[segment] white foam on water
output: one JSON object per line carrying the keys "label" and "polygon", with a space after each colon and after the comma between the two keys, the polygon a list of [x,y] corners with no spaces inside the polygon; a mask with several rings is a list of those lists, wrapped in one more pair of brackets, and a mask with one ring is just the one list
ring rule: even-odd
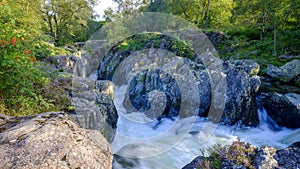
{"label": "white foam on water", "polygon": [[[196,157],[200,155],[200,149],[211,147],[215,144],[228,145],[240,138],[241,141],[245,141],[258,146],[272,146],[278,148],[284,148],[296,141],[300,141],[300,129],[294,130],[280,127],[269,117],[264,109],[259,111],[260,125],[255,128],[251,128],[235,129],[229,126],[218,126],[215,131],[216,125],[209,122],[206,122],[206,118],[192,117],[188,118],[171,120],[163,117],[160,122],[156,120],[147,119],[143,114],[138,112],[129,114],[129,118],[126,110],[123,106],[123,101],[125,97],[127,86],[115,87],[115,104],[119,114],[117,129],[117,133],[114,141],[111,145],[114,153],[125,157],[135,156],[134,162],[133,166],[123,166],[115,161],[112,168],[119,169],[127,168],[140,169],[176,169],[181,168],[190,162]],[[207,128],[206,130],[201,130],[205,123]],[[141,116],[136,118],[137,120],[132,120],[133,116]],[[212,135],[208,132],[210,129],[214,131]],[[142,120],[139,124],[138,120]],[[148,158],[147,154],[151,154]]]}

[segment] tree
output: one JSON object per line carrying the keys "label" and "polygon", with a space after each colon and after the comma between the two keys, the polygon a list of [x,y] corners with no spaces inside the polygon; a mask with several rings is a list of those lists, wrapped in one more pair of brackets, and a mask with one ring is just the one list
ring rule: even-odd
{"label": "tree", "polygon": [[213,1],[209,0],[168,0],[170,1],[164,0],[156,0],[149,3],[149,5],[142,11],[159,12],[163,12],[179,16],[195,24],[199,27],[206,29],[207,28],[225,28],[230,24],[231,12],[234,6],[233,0],[217,0]]}
{"label": "tree", "polygon": [[29,30],[30,29],[35,29],[35,31],[37,31],[42,28],[43,24],[43,22],[42,15],[40,11],[40,7],[41,1],[39,0],[17,0],[19,1],[13,0],[1,0],[1,2],[0,3],[5,4],[9,6],[12,13],[12,16],[15,22],[15,26]]}
{"label": "tree", "polygon": [[121,18],[125,16],[130,15],[134,13],[140,12],[140,9],[145,6],[149,4],[150,2],[150,0],[114,0],[112,1],[118,4],[117,10],[115,12],[112,8],[108,8],[108,9],[104,11],[104,17],[106,20],[107,21],[112,21],[117,18]]}
{"label": "tree", "polygon": [[[260,30],[260,40],[262,41],[265,37],[267,32],[273,32],[273,55],[277,56],[277,36],[279,31],[283,32],[285,28],[290,21],[295,21],[298,15],[294,15],[297,10],[294,6],[298,6],[297,5],[294,0],[237,0],[236,2],[237,4],[234,10],[234,17],[235,23],[242,27],[250,27],[248,26],[258,27]],[[298,24],[293,23],[296,25]]]}
{"label": "tree", "polygon": [[170,0],[152,0],[147,4],[149,5],[146,5],[142,7],[141,6],[141,11],[146,12],[155,12],[166,13],[170,13]]}
{"label": "tree", "polygon": [[50,0],[48,1],[44,1],[42,5],[42,9],[44,19],[47,24],[47,29],[52,37],[56,46],[60,46],[71,41],[75,35],[76,32],[80,32],[87,28],[88,20],[93,18],[93,12],[92,7],[96,4],[96,0]]}

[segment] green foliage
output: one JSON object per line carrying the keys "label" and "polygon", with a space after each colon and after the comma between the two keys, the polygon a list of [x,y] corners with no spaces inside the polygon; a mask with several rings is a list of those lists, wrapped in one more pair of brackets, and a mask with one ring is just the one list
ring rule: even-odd
{"label": "green foliage", "polygon": [[[27,22],[22,22],[25,18],[20,19],[18,13],[19,8],[15,8],[7,1],[0,3],[0,77],[1,81],[0,86],[0,113],[4,113],[10,115],[26,115],[46,111],[57,110],[58,106],[54,105],[53,99],[53,95],[45,96],[45,90],[50,86],[50,78],[42,71],[36,67],[40,63],[36,60],[43,58],[45,54],[49,53],[48,49],[43,46],[41,46],[43,38],[39,31],[27,24]],[[64,96],[61,92],[60,96]],[[25,21],[31,21],[29,19]],[[57,92],[59,90],[53,90]]]}
{"label": "green foliage", "polygon": [[241,166],[240,165],[244,166],[249,169],[253,169],[255,168],[253,165],[255,156],[257,152],[257,148],[256,147],[244,142],[236,141],[229,146],[223,146],[219,144],[216,144],[211,147],[208,147],[207,150],[209,156],[207,157],[206,158],[205,152],[207,152],[203,149],[200,149],[201,155],[203,158],[197,166],[197,168],[202,169],[218,169],[222,168],[222,164],[225,160],[229,161],[237,166]]}
{"label": "green foliage", "polygon": [[58,0],[60,1],[53,0],[48,1],[43,1],[41,5],[42,6],[41,10],[43,14],[43,18],[46,22],[46,31],[49,32],[53,39],[56,46],[62,46],[69,43],[73,42],[77,40],[82,40],[86,39],[86,33],[88,21],[93,18],[93,14],[92,7],[95,3],[95,0]]}
{"label": "green foliage", "polygon": [[194,59],[195,54],[192,48],[187,44],[174,38],[166,38],[166,36],[159,33],[148,33],[144,32],[146,33],[137,34],[122,41],[117,44],[117,47],[122,51],[128,50],[135,51],[141,50],[146,48],[146,46],[151,46],[158,49],[162,44],[167,47],[170,51],[175,53],[176,55],[189,58]]}
{"label": "green foliage", "polygon": [[237,39],[241,39],[249,41],[250,40],[260,40],[260,30],[256,28],[250,27],[246,28],[240,28],[230,29],[226,30],[226,34],[233,37]]}
{"label": "green foliage", "polygon": [[254,165],[253,167],[254,161],[254,159],[257,152],[257,148],[247,143],[236,141],[230,146],[228,153],[228,157],[231,161],[235,161],[236,164],[245,166],[250,169],[255,169]]}
{"label": "green foliage", "polygon": [[300,53],[299,46],[300,48],[300,30],[285,30],[287,31],[282,32],[278,39],[278,49],[280,53],[284,54],[299,55]]}
{"label": "green foliage", "polygon": [[[209,154],[209,157],[205,157],[204,160],[202,160],[198,167],[198,168],[205,169],[219,169],[222,167],[222,163],[225,158],[227,158],[228,154],[227,155],[229,148],[228,146],[223,146],[219,144],[216,144],[211,147],[208,147],[207,150]],[[204,157],[205,155],[205,151],[204,149],[200,149],[201,155],[202,156]]]}
{"label": "green foliage", "polygon": [[196,0],[192,1],[188,0],[174,0],[170,1],[164,0],[156,0],[149,3],[148,6],[142,8],[141,11],[152,12],[160,12],[167,13],[179,16],[197,25],[198,27],[206,29],[209,28],[225,28],[230,25],[231,11],[234,6],[233,0],[219,0],[215,1],[207,0]]}

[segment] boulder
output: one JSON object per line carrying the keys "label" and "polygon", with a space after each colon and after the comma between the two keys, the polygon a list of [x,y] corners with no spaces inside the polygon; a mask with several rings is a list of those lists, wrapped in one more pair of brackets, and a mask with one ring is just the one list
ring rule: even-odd
{"label": "boulder", "polygon": [[[201,116],[212,116],[218,122],[220,114],[224,113],[221,120],[224,124],[228,124],[232,125],[237,123],[249,126],[254,126],[258,124],[258,120],[257,111],[255,103],[255,97],[260,85],[260,78],[256,76],[259,71],[259,65],[254,61],[246,60],[228,61],[222,62],[219,60],[215,60],[210,52],[204,53],[199,56],[187,45],[169,36],[157,34],[139,34],[128,38],[112,47],[106,55],[102,58],[98,71],[98,79],[112,80],[117,85],[121,85],[125,84],[129,85],[127,93],[125,97],[124,106],[129,112],[144,112],[147,117],[160,119],[162,117],[167,117],[172,118],[176,116],[185,117],[197,114]],[[164,97],[160,94],[154,95],[152,94],[158,90],[166,96]],[[152,105],[151,100],[159,100]],[[227,101],[223,107],[222,99]],[[211,35],[212,40],[217,36]],[[205,59],[205,64],[201,61]],[[155,111],[155,115],[150,113]],[[215,39],[216,44],[219,41]],[[161,112],[157,113],[161,108]]]}
{"label": "boulder", "polygon": [[300,168],[300,142],[296,142],[294,143],[288,147],[284,149],[276,151],[276,156],[275,154],[274,158],[278,163],[278,168],[283,169],[291,168],[293,169]]}
{"label": "boulder", "polygon": [[105,139],[99,132],[82,129],[71,120],[68,115],[62,112],[50,112],[31,116],[21,117],[10,117],[0,115],[1,122],[0,125],[0,168],[34,168],[38,169],[49,168],[96,168],[103,169],[112,168],[112,161],[113,155],[108,142]]}
{"label": "boulder", "polygon": [[262,169],[273,168],[271,169],[278,167],[278,163],[275,158],[274,160],[274,156],[276,153],[277,149],[268,146],[264,146],[263,148],[262,146],[256,155],[254,161],[255,159],[255,167],[258,169]]}
{"label": "boulder", "polygon": [[266,99],[264,105],[267,111],[270,116],[278,125],[291,128],[300,128],[300,122],[299,124],[300,118],[300,95],[298,94],[292,93],[284,94],[274,93]]}
{"label": "boulder", "polygon": [[263,169],[295,169],[300,168],[300,142],[296,142],[284,149],[279,150],[275,148],[266,146],[259,148],[255,146],[248,143],[240,142],[234,142],[231,146],[215,149],[214,148],[213,155],[208,157],[200,156],[197,157],[187,165],[182,168],[184,169],[207,168],[215,168],[229,169],[246,169],[250,168]]}
{"label": "boulder", "polygon": [[[58,56],[56,57],[54,62],[56,66],[56,70],[57,69],[61,71],[64,71],[68,73],[73,73],[75,69],[77,62],[78,58],[75,56],[71,55],[67,54],[69,55],[62,56]],[[49,59],[50,63],[54,61],[51,59],[53,58]]]}
{"label": "boulder", "polygon": [[273,65],[269,65],[267,69],[267,74],[273,78],[279,81],[284,82],[289,82],[293,80],[294,79],[299,76],[300,72],[300,60],[296,59],[292,61],[287,63],[281,67],[279,68]]}
{"label": "boulder", "polygon": [[113,93],[114,85],[109,81],[96,81],[85,78],[74,77],[73,80],[71,92],[71,98],[72,103],[75,107],[75,111],[70,113],[70,115],[74,120],[78,124],[82,127],[86,129],[90,129],[100,131],[103,136],[110,142],[112,142],[115,136],[117,126],[118,114],[113,102]]}
{"label": "boulder", "polygon": [[247,60],[237,60],[233,61],[224,61],[224,71],[226,74],[226,97],[227,95],[222,121],[226,124],[234,125],[232,124],[239,123],[245,125],[251,126],[255,126],[259,123],[257,113],[255,98],[257,96],[259,87],[261,83],[260,82],[260,78],[256,75],[259,70],[259,65],[255,61]]}

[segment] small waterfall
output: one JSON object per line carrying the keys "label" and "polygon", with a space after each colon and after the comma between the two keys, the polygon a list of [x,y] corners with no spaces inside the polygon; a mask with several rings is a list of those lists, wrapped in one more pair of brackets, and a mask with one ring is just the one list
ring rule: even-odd
{"label": "small waterfall", "polygon": [[266,93],[262,93],[261,95],[256,98],[256,102],[258,109],[257,109],[259,120],[259,127],[263,129],[269,129],[273,131],[278,131],[283,129],[283,127],[280,127],[268,114],[265,108],[263,107],[264,101],[265,100],[267,95]]}
{"label": "small waterfall", "polygon": [[269,129],[274,131],[278,131],[283,129],[283,127],[279,126],[268,114],[265,108],[263,106],[262,108],[257,110],[258,111],[259,121],[260,122],[259,125],[261,128],[269,128]]}
{"label": "small waterfall", "polygon": [[91,80],[93,80],[97,81],[98,77],[98,74],[97,73],[99,72],[95,71],[91,73],[88,78]]}

